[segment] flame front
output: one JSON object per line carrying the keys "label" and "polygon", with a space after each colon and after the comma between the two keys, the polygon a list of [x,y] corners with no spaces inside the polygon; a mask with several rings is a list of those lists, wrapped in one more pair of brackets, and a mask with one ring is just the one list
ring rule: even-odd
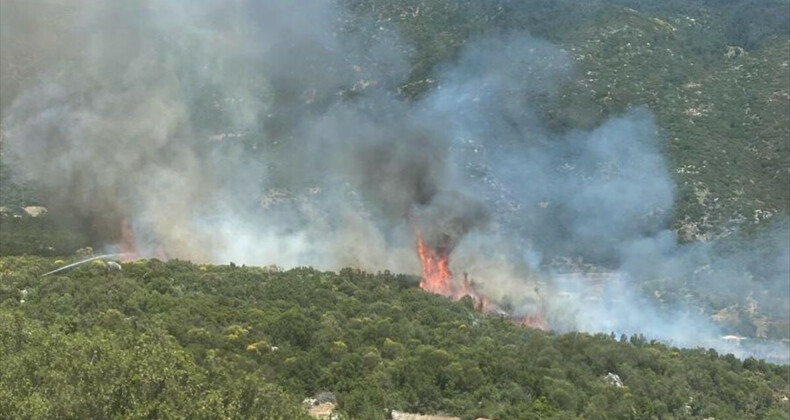
{"label": "flame front", "polygon": [[454,284],[452,274],[449,268],[449,256],[447,252],[442,250],[433,250],[427,247],[421,236],[417,233],[417,250],[422,268],[422,277],[420,283],[420,288],[428,292],[458,300],[466,296],[470,296],[474,304],[475,308],[487,312],[488,305],[486,298],[475,290],[465,274],[462,283],[459,285]]}
{"label": "flame front", "polygon": [[420,282],[420,288],[431,293],[449,297],[453,295],[452,275],[449,269],[449,264],[447,252],[435,251],[427,248],[421,236],[418,235],[417,249],[422,268],[422,278]]}
{"label": "flame front", "polygon": [[545,317],[542,313],[538,313],[525,316],[523,318],[516,322],[519,325],[525,326],[542,330],[546,331],[548,328],[547,323]]}
{"label": "flame front", "polygon": [[[417,253],[421,263],[422,275],[419,285],[421,289],[427,292],[459,300],[467,296],[471,298],[475,308],[485,313],[491,310],[486,296],[475,289],[472,283],[464,272],[463,280],[457,286],[453,281],[453,277],[449,267],[449,254],[441,248],[436,250],[429,248],[422,239],[421,235],[417,231]],[[547,323],[542,309],[541,312],[524,316],[520,318],[509,316],[515,324],[543,330],[547,330]]]}

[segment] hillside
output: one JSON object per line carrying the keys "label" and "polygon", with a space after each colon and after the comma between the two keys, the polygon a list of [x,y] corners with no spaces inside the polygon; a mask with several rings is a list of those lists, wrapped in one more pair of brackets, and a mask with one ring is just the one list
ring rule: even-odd
{"label": "hillside", "polygon": [[[374,275],[348,269],[337,273],[301,268],[282,272],[273,267],[205,266],[181,262],[139,261],[123,264],[123,271],[109,271],[106,262],[96,261],[55,275],[39,277],[64,262],[45,258],[7,257],[0,259],[0,363],[0,410],[14,418],[80,417],[84,418],[131,417],[250,418],[294,419],[300,416],[299,400],[325,391],[336,395],[339,410],[350,418],[383,419],[390,410],[450,414],[465,418],[705,418],[788,419],[789,368],[716,354],[713,350],[675,349],[637,337],[578,334],[555,335],[514,325],[506,319],[476,312],[469,301],[455,302],[417,290],[414,278],[381,273]],[[620,379],[604,379],[610,372]]]}
{"label": "hillside", "polygon": [[[559,132],[592,127],[629,108],[645,106],[656,115],[678,188],[672,224],[684,241],[709,240],[740,230],[756,230],[790,214],[790,104],[790,28],[783,16],[790,12],[790,3],[783,0],[693,1],[649,2],[638,0],[579,2],[571,0],[558,1],[492,2],[343,0],[344,28],[350,32],[360,31],[372,21],[384,28],[395,27],[409,47],[409,78],[394,90],[408,98],[417,98],[435,89],[437,71],[453,61],[466,43],[493,33],[526,32],[559,45],[576,61],[573,78],[552,97],[539,103],[549,126]],[[12,181],[7,153],[0,166],[3,185],[0,191],[0,205],[29,205],[45,201],[34,183],[19,189]],[[15,64],[4,71],[5,109],[9,107],[10,96],[27,82],[34,59],[22,56],[5,62]],[[229,123],[208,106],[198,112],[196,124],[214,130]],[[257,153],[277,152],[271,141],[253,135],[243,140],[266,147],[253,146]],[[19,43],[8,37],[7,54],[15,53]]]}
{"label": "hillside", "polygon": [[656,116],[667,140],[666,152],[671,159],[679,189],[674,212],[674,226],[685,240],[708,240],[740,228],[752,229],[774,217],[786,217],[790,211],[790,128],[790,27],[778,17],[790,13],[790,3],[785,1],[729,2],[661,2],[624,1],[612,2],[495,2],[488,4],[445,2],[407,2],[382,7],[376,0],[350,2],[365,13],[373,13],[380,22],[397,21],[415,49],[411,78],[404,88],[408,95],[419,95],[432,89],[432,70],[454,56],[464,43],[492,31],[526,31],[559,44],[575,58],[576,76],[550,102],[543,104],[544,111],[556,130],[593,126],[630,107],[647,106]]}
{"label": "hillside", "polygon": [[[114,3],[2,0],[0,82],[0,417],[27,419],[74,418],[228,418],[307,419],[317,411],[334,411],[333,419],[391,420],[409,412],[466,419],[790,419],[790,0],[318,0],[294,7],[290,0]],[[47,276],[41,275],[102,252],[128,261],[97,260]]]}
{"label": "hillside", "polygon": [[[667,160],[675,191],[666,225],[685,243],[725,241],[729,249],[753,249],[763,236],[787,220],[790,208],[790,39],[785,20],[775,18],[790,10],[787,1],[663,2],[659,5],[641,1],[586,2],[564,1],[491,2],[419,1],[389,2],[370,0],[344,0],[343,28],[350,32],[361,31],[368,25],[397,29],[408,47],[408,79],[391,89],[398,95],[414,102],[437,91],[437,74],[456,61],[464,46],[491,33],[527,32],[558,45],[572,60],[574,68],[570,78],[561,83],[556,92],[531,97],[549,131],[560,134],[592,128],[635,107],[645,107],[656,117],[662,154]],[[86,197],[89,208],[51,207],[47,217],[25,218],[22,206],[60,204],[50,197],[73,194],[41,187],[50,180],[17,183],[13,172],[26,170],[16,165],[0,139],[0,254],[63,256],[85,246],[101,247],[117,239],[118,227],[105,220],[115,218],[118,204],[107,205],[122,188],[116,185],[97,193],[90,189],[77,196]],[[698,290],[676,279],[652,278],[644,287],[647,293],[686,299],[710,316],[725,311],[739,333],[750,336],[790,338],[785,296],[768,287],[744,293],[727,290]],[[292,179],[293,161],[280,166],[283,146],[278,129],[269,129],[271,138],[256,132],[239,138],[247,153],[268,164],[267,177]],[[221,131],[229,124],[223,108],[215,109],[198,96],[194,120],[199,130]],[[271,191],[300,194],[265,184],[233,205],[260,208]],[[15,88],[27,82],[26,66],[35,66],[32,61],[19,59],[13,72],[4,73],[4,83]],[[555,255],[547,248],[542,269],[555,257],[573,258],[577,255]],[[286,187],[313,190],[310,178]],[[758,313],[745,310],[756,295],[760,305]],[[16,51],[17,44],[11,41],[6,51]],[[219,95],[208,88],[201,95]]]}

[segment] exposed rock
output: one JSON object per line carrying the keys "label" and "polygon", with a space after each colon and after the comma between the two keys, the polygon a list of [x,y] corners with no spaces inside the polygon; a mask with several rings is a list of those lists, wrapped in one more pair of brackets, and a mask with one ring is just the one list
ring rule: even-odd
{"label": "exposed rock", "polygon": [[741,47],[737,46],[728,46],[727,52],[724,55],[728,58],[734,58],[743,57],[749,54]]}
{"label": "exposed rock", "polygon": [[114,261],[108,261],[107,264],[109,271],[120,271],[122,270],[122,266],[118,263]]}
{"label": "exposed rock", "polygon": [[26,214],[32,217],[39,217],[44,215],[48,212],[47,208],[46,208],[42,206],[28,206],[23,208]]}
{"label": "exposed rock", "polygon": [[718,322],[724,322],[733,321],[738,319],[739,313],[738,309],[735,307],[728,307],[720,310],[711,316],[711,320]]}
{"label": "exposed rock", "polygon": [[333,414],[335,407],[335,403],[327,402],[312,406],[308,410],[308,414],[312,417],[316,419],[322,419],[333,420],[337,417]]}
{"label": "exposed rock", "polygon": [[604,378],[605,381],[611,385],[621,388],[623,387],[623,383],[619,375],[609,372]]}
{"label": "exposed rock", "polygon": [[0,216],[5,217],[21,218],[26,214],[23,209],[15,206],[0,206]]}
{"label": "exposed rock", "polygon": [[[333,401],[326,401],[322,402],[315,398],[306,398],[302,403],[307,410],[309,415],[313,418],[317,419],[332,420],[336,420],[340,417],[333,412],[337,404]],[[330,398],[334,399],[334,394],[327,392],[325,393],[320,393],[317,397],[324,399]]]}
{"label": "exposed rock", "polygon": [[391,414],[392,420],[460,420],[459,417],[439,415],[427,415],[411,413],[401,412],[393,410]]}

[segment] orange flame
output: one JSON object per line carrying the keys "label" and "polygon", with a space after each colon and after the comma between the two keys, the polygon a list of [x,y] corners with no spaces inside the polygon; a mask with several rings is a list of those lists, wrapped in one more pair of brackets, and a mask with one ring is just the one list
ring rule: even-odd
{"label": "orange flame", "polygon": [[422,278],[420,282],[420,288],[428,292],[439,295],[452,298],[454,300],[459,300],[466,296],[470,296],[474,303],[474,307],[487,313],[488,303],[486,298],[475,290],[465,274],[462,283],[458,286],[454,284],[452,274],[449,268],[449,256],[446,251],[440,250],[432,250],[427,247],[419,233],[417,235],[417,250],[422,268]]}
{"label": "orange flame", "polygon": [[431,293],[449,297],[453,295],[452,275],[449,269],[448,255],[444,252],[431,250],[426,247],[422,239],[418,234],[417,252],[421,262],[423,275],[420,284],[420,288]]}
{"label": "orange flame", "polygon": [[541,314],[533,314],[525,316],[516,322],[519,325],[539,329],[546,331],[548,328],[547,323],[545,317]]}
{"label": "orange flame", "polygon": [[[453,281],[453,277],[449,267],[449,254],[443,250],[433,250],[427,247],[418,231],[417,233],[417,252],[422,268],[422,277],[419,284],[420,288],[427,292],[459,300],[466,296],[471,298],[476,309],[487,314],[490,310],[489,303],[485,295],[476,290],[465,272],[462,280],[458,286]],[[519,318],[511,318],[515,324],[543,330],[547,330],[547,323],[542,310],[541,313],[532,314]]]}
{"label": "orange flame", "polygon": [[465,273],[459,289],[455,290],[453,297],[456,301],[468,295],[472,300],[474,304],[474,307],[484,312],[489,312],[487,297],[474,289],[472,283],[470,282],[466,273]]}

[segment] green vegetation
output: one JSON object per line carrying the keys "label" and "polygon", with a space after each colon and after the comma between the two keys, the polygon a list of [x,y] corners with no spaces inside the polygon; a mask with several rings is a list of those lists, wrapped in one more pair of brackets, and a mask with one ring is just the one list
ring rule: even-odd
{"label": "green vegetation", "polygon": [[667,150],[680,192],[674,210],[674,225],[684,240],[707,239],[738,227],[749,229],[777,216],[786,217],[790,212],[790,96],[790,24],[787,18],[790,8],[787,0],[677,1],[612,0],[608,1],[541,0],[484,2],[441,0],[416,0],[397,2],[378,0],[343,0],[357,15],[372,16],[384,24],[396,23],[413,49],[410,79],[400,90],[409,97],[422,95],[433,87],[435,70],[454,58],[466,41],[492,33],[523,31],[558,44],[576,60],[576,75],[549,103],[541,104],[550,126],[559,131],[592,126],[633,106],[646,106],[655,114],[669,144]]}
{"label": "green vegetation", "polygon": [[[751,229],[790,214],[790,100],[790,0],[674,0],[657,2],[644,0],[526,0],[522,1],[388,0],[336,0],[346,11],[348,31],[373,23],[396,29],[410,46],[410,77],[396,90],[406,98],[417,98],[434,88],[438,69],[455,59],[466,42],[486,35],[523,31],[561,46],[576,62],[575,75],[552,100],[539,104],[550,127],[558,131],[590,127],[633,106],[647,106],[654,113],[668,143],[666,151],[679,188],[674,213],[674,225],[683,240],[706,240],[737,229]],[[6,162],[0,162],[0,206],[35,204],[37,196],[11,182]],[[214,124],[223,125],[216,113],[194,115],[197,125]]]}
{"label": "green vegetation", "polygon": [[[199,266],[184,262],[141,261],[124,264],[121,272],[110,272],[103,262],[89,263],[58,275],[38,277],[62,263],[38,257],[3,257],[0,266],[0,410],[14,418],[175,418],[300,418],[299,400],[325,390],[336,393],[340,410],[350,418],[383,419],[388,410],[450,413],[466,419],[481,416],[497,418],[788,418],[788,405],[780,399],[790,393],[789,368],[750,359],[742,361],[707,350],[678,350],[637,337],[577,334],[555,335],[515,326],[509,320],[476,312],[469,301],[454,302],[419,291],[414,278],[383,273],[373,275],[349,269],[336,273],[301,268],[288,271],[232,266]],[[622,387],[604,378],[609,372],[620,376]]]}
{"label": "green vegetation", "polygon": [[49,216],[44,216],[35,218],[27,216],[22,210],[16,209],[23,214],[16,217],[5,215],[0,215],[0,255],[37,255],[46,256],[69,255],[89,244],[89,239],[80,231]]}
{"label": "green vegetation", "polygon": [[[245,418],[298,419],[306,416],[300,400],[324,391],[336,393],[340,412],[349,418],[382,419],[391,410],[450,413],[465,418],[489,418],[790,419],[790,369],[751,359],[742,361],[707,350],[680,350],[637,337],[578,334],[554,335],[515,326],[508,320],[475,312],[470,301],[453,302],[418,291],[411,277],[343,270],[339,274],[302,268],[285,272],[260,268],[199,266],[184,262],[143,261],[125,264],[121,272],[110,272],[102,262],[90,263],[55,276],[39,277],[65,262],[52,260],[92,243],[80,229],[49,216],[29,217],[20,213],[22,206],[48,205],[35,185],[14,184],[5,155],[0,161],[0,298],[0,415],[9,418]],[[632,106],[645,106],[653,112],[668,142],[666,152],[679,189],[673,224],[683,240],[706,240],[738,229],[749,230],[790,214],[790,81],[789,2],[781,0],[559,1],[341,0],[352,19],[363,17],[396,27],[412,48],[410,77],[397,91],[406,98],[417,98],[432,90],[437,69],[454,59],[465,42],[485,34],[525,31],[560,45],[576,62],[575,76],[553,97],[538,105],[550,128],[557,131],[592,127]],[[751,335],[758,327],[741,313],[732,313],[741,334]],[[732,305],[730,297],[702,296],[714,312]],[[790,325],[785,321],[767,335],[787,337]],[[663,291],[666,299],[682,299],[683,290]],[[604,379],[609,372],[620,376],[622,387]]]}

